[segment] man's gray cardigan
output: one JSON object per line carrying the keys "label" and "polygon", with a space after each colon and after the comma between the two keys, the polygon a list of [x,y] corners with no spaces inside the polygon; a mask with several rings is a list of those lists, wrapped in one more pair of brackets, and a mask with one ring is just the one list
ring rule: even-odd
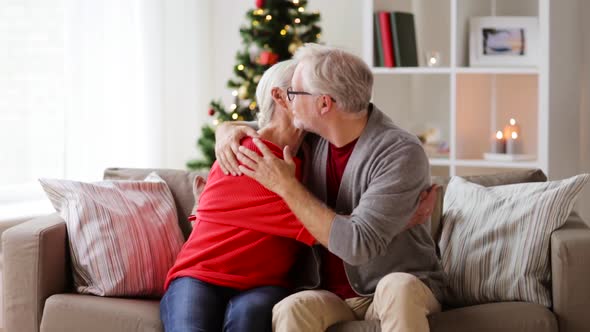
{"label": "man's gray cardigan", "polygon": [[[429,232],[430,225],[426,224],[404,230],[418,205],[420,192],[428,188],[430,183],[430,175],[428,159],[417,137],[394,125],[390,118],[371,104],[368,123],[356,144],[343,174],[335,208],[337,215],[334,219],[329,238],[329,250],[343,260],[348,279],[354,291],[361,296],[372,296],[379,280],[391,272],[406,272],[414,275],[424,282],[441,303],[445,284],[445,277],[435,250],[435,244]],[[326,201],[326,165],[329,142],[315,135],[309,135],[306,139],[311,147],[311,160],[306,160],[307,176],[306,186],[319,200]],[[310,289],[320,287],[320,254],[317,246],[306,251],[293,271],[299,288]]]}

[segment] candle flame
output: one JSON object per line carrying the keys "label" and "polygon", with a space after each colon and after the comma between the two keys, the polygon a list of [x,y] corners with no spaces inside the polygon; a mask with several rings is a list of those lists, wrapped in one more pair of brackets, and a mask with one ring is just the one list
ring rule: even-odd
{"label": "candle flame", "polygon": [[518,137],[518,133],[516,132],[512,132],[511,137],[512,135],[512,139],[517,139]]}
{"label": "candle flame", "polygon": [[503,134],[502,131],[497,131],[496,136],[497,139],[501,139],[503,138]]}
{"label": "candle flame", "polygon": [[509,120],[510,124],[510,125],[514,126],[516,124],[516,120],[513,118],[512,118]]}

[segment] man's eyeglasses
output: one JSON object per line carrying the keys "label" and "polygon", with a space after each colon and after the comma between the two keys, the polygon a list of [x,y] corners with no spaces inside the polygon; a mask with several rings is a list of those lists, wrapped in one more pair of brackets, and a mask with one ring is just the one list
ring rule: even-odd
{"label": "man's eyeglasses", "polygon": [[[315,95],[313,94],[308,92],[302,91],[295,91],[290,87],[288,87],[287,90],[287,97],[289,101],[293,101],[295,97],[295,95]],[[336,101],[334,98],[330,97],[333,102],[337,102]]]}

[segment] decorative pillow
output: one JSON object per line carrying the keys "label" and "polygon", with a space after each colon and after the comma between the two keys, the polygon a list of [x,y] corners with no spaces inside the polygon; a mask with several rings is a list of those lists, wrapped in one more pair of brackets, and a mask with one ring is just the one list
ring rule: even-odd
{"label": "decorative pillow", "polygon": [[165,181],[172,193],[177,210],[179,226],[184,236],[185,240],[189,237],[192,230],[192,226],[188,219],[191,209],[195,203],[192,192],[192,187],[196,176],[202,176],[205,180],[208,175],[208,171],[189,171],[177,169],[132,168],[107,168],[104,172],[104,176],[103,180],[135,180],[139,181],[144,179],[149,173],[156,172]]}
{"label": "decorative pillow", "polygon": [[550,234],[564,224],[572,209],[577,196],[590,177],[586,174],[559,181],[516,184],[491,187],[485,187],[468,182],[459,177],[453,177],[448,186],[444,199],[442,232],[440,242],[441,256],[443,267],[448,276],[450,293],[447,297],[447,302],[452,305],[470,305],[490,302],[511,301],[525,301],[551,307],[549,254]]}
{"label": "decorative pillow", "polygon": [[166,183],[153,172],[143,181],[107,181],[92,183],[86,183],[66,180],[46,179],[39,180],[54,207],[65,221],[68,233],[75,286],[78,292],[103,296],[161,296],[168,269],[172,266],[183,244],[183,237],[178,225],[176,208],[170,191]]}
{"label": "decorative pillow", "polygon": [[[504,171],[500,173],[492,174],[465,176],[463,178],[467,181],[481,185],[486,187],[512,184],[528,182],[544,182],[548,179],[541,169],[525,169],[521,170]],[[436,243],[439,242],[441,230],[440,224],[442,219],[444,195],[447,186],[450,181],[451,177],[433,176],[431,179],[433,184],[437,184],[442,186],[441,195],[437,195],[437,201],[433,210],[431,221],[431,233]]]}

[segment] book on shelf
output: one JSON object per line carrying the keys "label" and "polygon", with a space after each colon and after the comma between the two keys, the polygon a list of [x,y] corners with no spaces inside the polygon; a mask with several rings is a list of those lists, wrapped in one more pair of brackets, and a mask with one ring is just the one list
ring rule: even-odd
{"label": "book on shelf", "polygon": [[374,26],[374,62],[376,67],[418,67],[417,46],[413,13],[399,12],[392,12],[380,11],[373,14]]}
{"label": "book on shelf", "polygon": [[384,65],[383,54],[383,47],[382,45],[380,27],[378,14],[376,13],[375,13],[373,18],[374,26],[374,66],[379,67],[383,67]]}
{"label": "book on shelf", "polygon": [[397,66],[402,67],[413,67],[418,66],[417,47],[415,28],[414,16],[412,13],[400,12],[390,13],[390,24],[392,29],[393,45],[395,52],[395,57],[397,62]]}
{"label": "book on shelf", "polygon": [[383,51],[383,65],[386,67],[394,67],[395,65],[394,44],[393,46],[392,32],[389,12],[378,12],[381,42]]}

